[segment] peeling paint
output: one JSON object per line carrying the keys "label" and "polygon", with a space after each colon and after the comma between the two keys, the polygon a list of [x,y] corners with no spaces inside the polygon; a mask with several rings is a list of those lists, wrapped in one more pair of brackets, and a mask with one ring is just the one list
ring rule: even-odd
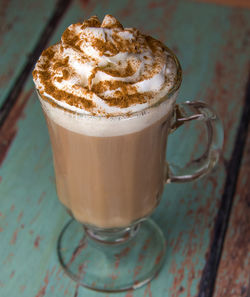
{"label": "peeling paint", "polygon": [[42,286],[38,293],[37,293],[35,297],[43,297],[46,293],[47,288],[49,281],[49,272],[47,271],[45,276],[44,279],[44,286]]}
{"label": "peeling paint", "polygon": [[17,220],[19,223],[22,218],[23,216],[23,211],[21,211],[18,216]]}
{"label": "peeling paint", "polygon": [[19,231],[18,228],[14,231],[14,232],[11,239],[10,244],[13,245],[16,243],[17,237]]}
{"label": "peeling paint", "polygon": [[40,196],[38,200],[38,204],[40,204],[43,200],[46,194],[46,192],[42,192],[42,194]]}
{"label": "peeling paint", "polygon": [[0,127],[0,167],[3,162],[11,145],[12,142],[16,135],[17,131],[17,123],[22,114],[27,102],[32,94],[33,90],[29,90],[28,92],[22,94],[22,95],[18,101],[16,102],[7,118],[2,127]]}
{"label": "peeling paint", "polygon": [[131,248],[129,247],[127,247],[123,249],[120,253],[115,255],[116,260],[115,261],[115,269],[118,269],[120,262],[120,260],[124,257],[126,257],[129,252]]}
{"label": "peeling paint", "polygon": [[151,289],[151,286],[150,281],[147,285],[145,290],[144,293],[143,297],[153,297]]}
{"label": "peeling paint", "polygon": [[38,248],[40,243],[41,237],[39,236],[37,236],[34,242],[34,247],[37,248]]}

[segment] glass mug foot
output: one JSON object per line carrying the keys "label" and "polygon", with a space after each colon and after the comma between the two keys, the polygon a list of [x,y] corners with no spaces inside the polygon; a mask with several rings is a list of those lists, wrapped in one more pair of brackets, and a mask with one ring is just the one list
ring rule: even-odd
{"label": "glass mug foot", "polygon": [[[65,226],[59,236],[57,250],[59,260],[66,273],[79,284],[93,290],[105,292],[115,292],[124,291],[140,287],[150,281],[159,271],[164,261],[164,257],[166,248],[164,235],[158,226],[150,219],[145,219],[133,227],[132,230],[124,230],[124,234],[117,233],[117,240],[115,240],[115,235],[107,240],[107,235],[98,235],[87,228],[83,228],[82,224],[72,219]],[[128,240],[118,240],[126,238]]]}

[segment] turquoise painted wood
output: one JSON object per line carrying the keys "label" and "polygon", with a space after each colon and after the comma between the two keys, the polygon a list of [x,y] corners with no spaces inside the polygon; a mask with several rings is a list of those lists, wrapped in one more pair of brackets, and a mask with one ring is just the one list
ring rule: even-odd
{"label": "turquoise painted wood", "polygon": [[245,297],[249,297],[250,283],[249,275],[250,273],[250,232],[249,205],[250,189],[249,185],[250,169],[250,130],[249,128],[247,142],[245,148],[240,174],[238,178],[236,193],[226,237],[224,244],[222,258],[219,267],[214,296],[215,297],[225,296],[230,297],[238,296]]}
{"label": "turquoise painted wood", "polygon": [[[166,262],[160,274],[147,286],[132,292],[113,294],[97,293],[78,286],[62,272],[56,256],[56,241],[60,231],[69,218],[56,198],[53,167],[49,139],[46,126],[39,103],[33,90],[33,84],[30,78],[18,100],[17,104],[29,98],[21,116],[10,118],[4,128],[17,125],[17,132],[0,169],[0,254],[0,296],[67,297],[86,296],[91,297],[106,296],[123,297],[185,297],[197,296],[201,277],[206,261],[206,254],[209,250],[214,223],[223,190],[226,175],[224,164],[231,156],[237,128],[239,123],[249,62],[249,46],[246,42],[247,32],[250,28],[250,11],[188,1],[117,1],[113,0],[99,1],[74,1],[57,30],[50,43],[57,41],[66,26],[94,14],[102,18],[105,13],[111,13],[118,17],[125,26],[134,26],[162,40],[177,53],[183,68],[184,78],[179,97],[179,102],[188,99],[203,99],[214,107],[223,120],[225,128],[225,148],[222,160],[217,168],[208,177],[193,183],[167,185],[160,204],[152,217],[161,227],[166,238],[167,248]],[[196,126],[182,127],[170,138],[168,146],[168,158],[177,162],[188,160],[189,156],[198,154],[203,133],[199,130],[190,132],[189,128],[196,130]]]}
{"label": "turquoise painted wood", "polygon": [[0,107],[11,88],[14,82],[27,61],[28,57],[38,41],[43,30],[47,22],[53,11],[56,1],[57,0],[43,1],[24,0],[20,1],[16,0],[2,0],[0,3],[0,33],[1,31],[0,40]]}

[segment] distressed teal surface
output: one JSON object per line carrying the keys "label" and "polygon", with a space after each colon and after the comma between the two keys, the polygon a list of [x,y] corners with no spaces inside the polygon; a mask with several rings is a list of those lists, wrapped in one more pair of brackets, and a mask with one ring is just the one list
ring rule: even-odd
{"label": "distressed teal surface", "polygon": [[225,240],[224,242],[222,255],[217,275],[214,297],[226,296],[231,297],[235,296],[248,297],[249,295],[250,281],[249,276],[250,268],[250,233],[249,206],[250,189],[249,185],[250,177],[250,129],[248,129],[248,133],[247,140],[245,145],[244,152],[237,184],[235,197],[230,218]]}
{"label": "distressed teal surface", "polygon": [[[159,297],[184,297],[197,295],[201,276],[206,260],[206,254],[209,250],[214,223],[223,190],[226,174],[222,160],[217,168],[206,178],[193,183],[167,185],[160,204],[152,217],[161,227],[166,238],[167,248],[166,262],[158,277],[147,286],[132,292],[113,294],[98,293],[79,287],[62,272],[56,256],[56,242],[60,231],[69,218],[56,198],[51,152],[47,129],[38,100],[33,92],[24,111],[24,116],[18,120],[18,132],[0,169],[0,241],[1,247],[0,296],[54,297],[69,296]],[[186,1],[101,1],[75,1],[65,16],[50,43],[56,42],[67,25],[81,20],[96,13],[101,18],[107,13],[115,14],[125,26],[134,26],[162,40],[177,53],[183,68],[184,77],[178,101],[189,99],[202,99],[213,106],[222,118],[225,128],[225,148],[223,157],[226,161],[230,158],[241,113],[249,60],[249,46],[246,42],[247,32],[250,28],[250,12],[240,9]],[[168,159],[178,162],[187,161],[190,155],[198,155],[200,143],[203,139],[202,131],[195,133],[196,125],[181,128],[170,138],[168,146]],[[28,95],[33,86],[31,77],[20,97]]]}
{"label": "distressed teal surface", "polygon": [[0,108],[15,80],[24,66],[27,62],[28,57],[31,53],[39,39],[42,32],[47,22],[53,11],[56,0],[44,1],[40,1],[24,0],[20,1],[16,0],[1,0],[0,3],[0,76]]}

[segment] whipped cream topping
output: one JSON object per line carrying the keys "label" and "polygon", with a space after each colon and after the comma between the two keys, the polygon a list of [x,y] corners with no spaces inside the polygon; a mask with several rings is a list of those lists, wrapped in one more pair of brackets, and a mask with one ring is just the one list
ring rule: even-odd
{"label": "whipped cream topping", "polygon": [[97,16],[92,17],[84,22],[71,25],[66,29],[61,38],[61,42],[50,47],[42,53],[33,72],[34,82],[43,99],[50,98],[63,107],[70,110],[98,116],[122,115],[140,111],[152,105],[166,95],[176,82],[176,65],[174,59],[163,44],[152,37],[144,35],[134,28],[124,28],[112,15],[106,15],[101,24]]}

